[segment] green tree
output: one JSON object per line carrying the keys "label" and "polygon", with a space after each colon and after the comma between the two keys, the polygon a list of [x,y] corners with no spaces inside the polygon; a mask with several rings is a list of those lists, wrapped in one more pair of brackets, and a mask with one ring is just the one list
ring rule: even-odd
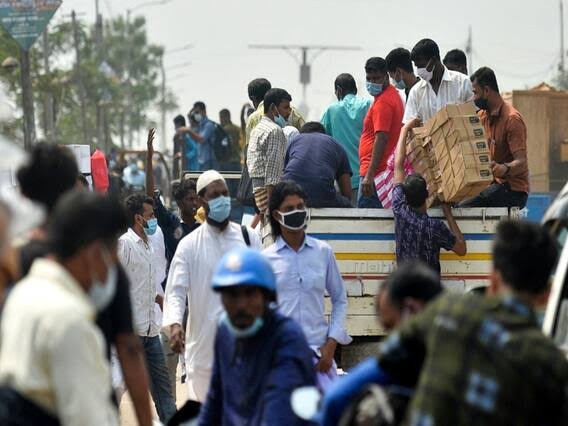
{"label": "green tree", "polygon": [[[75,53],[72,24],[68,22],[52,26],[49,31],[48,39],[50,64],[50,72],[46,73],[43,67],[43,55],[41,39],[31,49],[32,75],[38,124],[44,125],[46,99],[51,100],[55,114],[57,141],[61,143],[85,143],[82,128],[81,106],[79,84],[82,78],[86,96],[86,125],[90,144],[95,142],[97,119],[97,105],[103,111],[106,125],[105,133],[110,142],[116,146],[132,144],[135,132],[145,129],[148,124],[148,113],[151,108],[161,106],[159,71],[160,59],[164,51],[162,47],[148,43],[144,18],[138,17],[128,23],[121,16],[105,23],[102,49],[98,49],[95,40],[95,28],[78,21],[79,45],[81,68],[75,68]],[[0,31],[0,61],[7,57],[18,58],[18,46],[5,31]],[[9,72],[3,69],[0,76],[20,103],[19,68]],[[169,112],[177,107],[175,98],[168,96],[165,105]],[[15,128],[21,124],[16,121],[10,124]]]}

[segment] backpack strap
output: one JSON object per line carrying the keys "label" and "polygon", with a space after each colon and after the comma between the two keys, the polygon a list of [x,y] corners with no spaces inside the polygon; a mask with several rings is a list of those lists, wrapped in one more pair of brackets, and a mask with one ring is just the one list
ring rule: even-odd
{"label": "backpack strap", "polygon": [[245,225],[241,225],[241,229],[243,238],[247,246],[250,247],[251,243],[250,238],[247,227]]}

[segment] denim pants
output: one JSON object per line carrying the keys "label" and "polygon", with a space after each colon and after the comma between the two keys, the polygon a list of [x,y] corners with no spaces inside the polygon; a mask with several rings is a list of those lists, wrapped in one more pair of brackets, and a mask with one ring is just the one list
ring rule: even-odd
{"label": "denim pants", "polygon": [[140,337],[145,353],[147,369],[150,381],[150,390],[159,418],[162,423],[166,424],[176,411],[176,405],[171,393],[171,386],[168,375],[161,343],[158,335],[154,337]]}
{"label": "denim pants", "polygon": [[[383,207],[381,202],[378,197],[376,190],[373,190],[373,194],[369,197],[363,196],[362,189],[362,182],[364,177],[360,176],[360,184],[358,190],[358,195],[357,208],[365,208],[382,209]],[[374,182],[373,185],[374,187]]]}
{"label": "denim pants", "polygon": [[166,333],[162,332],[161,331],[160,338],[165,359],[165,362],[171,387],[172,396],[175,402],[176,398],[176,378],[178,362],[180,355],[174,352],[170,347],[170,341]]}

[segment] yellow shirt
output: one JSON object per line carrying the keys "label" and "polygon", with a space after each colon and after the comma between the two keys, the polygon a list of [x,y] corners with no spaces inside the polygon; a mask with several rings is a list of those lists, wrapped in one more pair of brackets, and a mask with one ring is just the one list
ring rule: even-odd
{"label": "yellow shirt", "polygon": [[0,384],[9,386],[57,417],[63,426],[95,426],[118,425],[117,411],[111,401],[110,370],[104,354],[105,344],[101,333],[94,323],[95,311],[86,294],[73,277],[57,262],[46,259],[38,259],[34,263],[28,276],[16,285],[5,305],[0,326]]}
{"label": "yellow shirt", "polygon": [[[254,113],[252,113],[248,119],[246,127],[246,145],[248,146],[250,139],[250,135],[253,129],[257,126],[264,115],[264,106],[263,102],[261,102]],[[299,130],[305,124],[305,120],[298,110],[292,107],[291,113],[288,119],[288,123]]]}

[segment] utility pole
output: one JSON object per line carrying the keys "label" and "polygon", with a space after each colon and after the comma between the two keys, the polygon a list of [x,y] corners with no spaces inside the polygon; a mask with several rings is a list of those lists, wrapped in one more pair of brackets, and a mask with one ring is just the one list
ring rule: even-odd
{"label": "utility pole", "polygon": [[[44,94],[44,130],[45,138],[48,143],[55,143],[55,123],[53,105],[53,97],[49,91]],[[50,70],[49,57],[50,53],[48,39],[48,33],[47,28],[42,32],[43,56],[44,70],[46,77],[51,78]]]}
{"label": "utility pole", "polygon": [[[99,85],[99,98],[96,105],[96,125],[97,143],[100,148],[104,149],[105,152],[109,152],[109,148],[105,134],[105,128],[106,114],[103,102],[102,92]],[[95,30],[95,40],[97,48],[97,65],[100,66],[103,61],[103,22],[99,7],[99,0],[95,0],[96,19]]]}
{"label": "utility pole", "polygon": [[24,146],[26,151],[31,151],[32,147],[36,140],[35,125],[35,113],[32,88],[31,73],[29,51],[20,47],[20,72],[22,91],[23,112]]}
{"label": "utility pole", "polygon": [[[285,50],[300,66],[300,82],[302,85],[302,105],[304,109],[304,113],[307,112],[307,99],[306,97],[307,87],[311,82],[311,65],[319,55],[325,51],[351,51],[360,50],[360,47],[344,46],[332,46],[328,45],[320,46],[294,45],[273,45],[256,44],[252,45],[248,48],[257,49]],[[300,59],[292,52],[298,50],[300,51]],[[308,58],[310,50],[315,52],[312,57]]]}
{"label": "utility pole", "polygon": [[561,0],[559,1],[560,13],[560,54],[559,71],[563,74],[565,70],[565,56],[566,54],[564,44],[564,22],[563,1]]}
{"label": "utility pole", "polygon": [[468,37],[465,49],[465,51],[468,57],[468,67],[470,71],[470,73],[474,73],[473,62],[473,54],[472,33],[472,28],[470,24],[468,31]]}
{"label": "utility pole", "polygon": [[72,14],[72,19],[73,31],[74,45],[76,53],[76,76],[78,81],[81,115],[82,124],[84,141],[85,144],[90,144],[90,140],[88,130],[86,107],[86,93],[84,84],[83,79],[83,75],[81,65],[78,25],[77,24],[75,11],[73,9]]}
{"label": "utility pole", "polygon": [[161,119],[161,149],[165,151],[166,147],[166,74],[164,64],[164,54],[162,54],[160,62],[161,74]]}

